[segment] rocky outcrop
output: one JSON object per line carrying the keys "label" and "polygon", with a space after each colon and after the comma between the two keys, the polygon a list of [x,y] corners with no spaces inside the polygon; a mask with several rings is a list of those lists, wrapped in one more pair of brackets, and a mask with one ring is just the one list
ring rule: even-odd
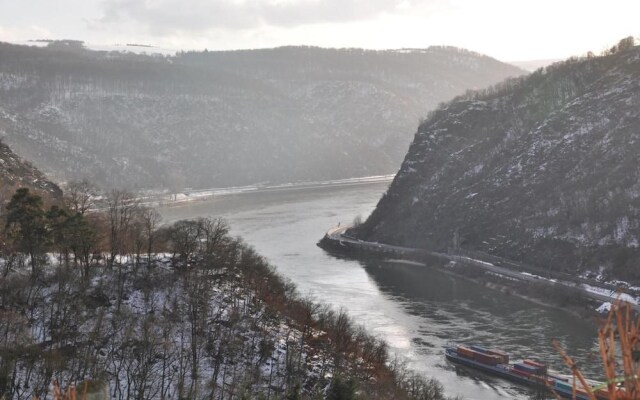
{"label": "rocky outcrop", "polygon": [[355,231],[360,238],[394,244],[421,247],[442,251],[457,246],[498,255],[548,268],[571,271],[604,268],[619,276],[640,278],[637,265],[640,236],[640,47],[625,47],[607,56],[568,60],[537,71],[529,76],[505,82],[491,89],[460,97],[436,110],[420,127],[397,176],[369,219]]}

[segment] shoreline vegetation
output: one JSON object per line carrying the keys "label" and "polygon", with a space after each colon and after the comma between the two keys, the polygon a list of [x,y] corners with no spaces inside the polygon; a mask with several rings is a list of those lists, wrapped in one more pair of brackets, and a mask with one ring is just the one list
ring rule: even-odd
{"label": "shoreline vegetation", "polygon": [[263,399],[445,399],[441,384],[410,372],[401,361],[390,359],[385,343],[370,335],[344,312],[318,303],[312,296],[299,294],[293,284],[280,276],[253,248],[229,233],[229,226],[221,219],[182,220],[163,227],[158,214],[125,191],[113,191],[106,195],[107,210],[90,214],[93,205],[90,185],[76,184],[67,194],[64,205],[43,199],[25,189],[19,189],[3,209],[0,254],[0,399],[45,399],[54,396],[52,381],[63,387],[74,385],[81,391],[85,384],[107,398],[126,399],[168,398]]}

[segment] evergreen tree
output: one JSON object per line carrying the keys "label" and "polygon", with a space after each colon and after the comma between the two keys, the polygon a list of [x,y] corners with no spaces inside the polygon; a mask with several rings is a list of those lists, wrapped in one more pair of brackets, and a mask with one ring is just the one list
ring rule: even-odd
{"label": "evergreen tree", "polygon": [[350,379],[346,380],[339,376],[335,376],[333,379],[330,387],[327,394],[327,400],[356,400],[356,384],[354,380]]}
{"label": "evergreen tree", "polygon": [[48,239],[48,233],[44,209],[41,196],[30,193],[28,188],[20,188],[16,192],[7,206],[6,227],[10,238],[15,244],[17,249],[29,255],[31,259],[32,274],[36,275],[38,272],[39,262],[46,250]]}

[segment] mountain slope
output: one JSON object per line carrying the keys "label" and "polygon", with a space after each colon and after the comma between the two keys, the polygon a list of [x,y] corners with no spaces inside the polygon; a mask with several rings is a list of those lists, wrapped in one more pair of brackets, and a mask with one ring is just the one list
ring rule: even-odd
{"label": "mountain slope", "polygon": [[0,141],[0,198],[9,197],[15,189],[19,187],[27,187],[34,190],[43,192],[55,197],[61,197],[62,193],[61,189],[55,184],[49,180],[37,169],[32,165],[14,154],[8,146]]}
{"label": "mountain slope", "polygon": [[44,48],[0,44],[0,135],[17,152],[60,180],[87,177],[104,186],[173,187],[202,187],[328,179],[394,172],[411,140],[407,133],[430,108],[470,88],[481,88],[523,71],[485,56],[453,48],[394,51],[339,50],[299,47],[227,52],[180,53],[172,57],[88,51],[74,43],[53,43]]}
{"label": "mountain slope", "polygon": [[538,71],[528,77],[508,81],[492,89],[456,99],[437,110],[420,126],[398,175],[370,218],[356,230],[359,236],[370,240],[443,250],[452,246],[456,232],[463,248],[487,252],[545,267],[573,271],[579,268],[609,267],[617,275],[639,277],[636,265],[640,232],[640,47],[635,47],[603,57],[567,61]]}

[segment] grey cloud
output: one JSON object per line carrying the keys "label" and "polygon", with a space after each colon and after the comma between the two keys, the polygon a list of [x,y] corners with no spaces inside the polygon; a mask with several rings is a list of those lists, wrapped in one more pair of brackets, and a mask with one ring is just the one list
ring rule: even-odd
{"label": "grey cloud", "polygon": [[385,12],[395,12],[401,3],[407,3],[407,0],[305,0],[293,2],[282,2],[251,0],[240,1],[232,0],[105,0],[103,4],[103,16],[99,23],[117,23],[128,19],[141,24],[154,34],[165,34],[178,31],[200,32],[212,29],[243,30],[265,25],[287,27],[326,22],[345,22],[369,19]]}

